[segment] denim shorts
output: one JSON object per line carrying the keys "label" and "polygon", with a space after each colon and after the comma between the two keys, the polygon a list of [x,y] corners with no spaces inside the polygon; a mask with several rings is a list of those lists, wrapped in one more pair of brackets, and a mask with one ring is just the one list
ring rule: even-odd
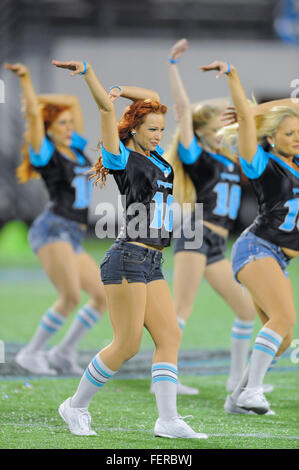
{"label": "denim shorts", "polygon": [[283,251],[280,247],[255,235],[255,234],[246,229],[235,242],[232,249],[231,258],[232,267],[235,280],[240,283],[236,277],[239,271],[246,265],[251,262],[262,258],[269,257],[273,258],[277,261],[286,277],[289,277],[286,269],[291,259]]}
{"label": "denim shorts", "polygon": [[80,253],[84,251],[81,243],[85,234],[86,230],[82,224],[59,215],[55,214],[46,208],[35,220],[31,226],[28,233],[28,239],[33,252],[36,253],[39,249],[45,245],[56,242],[67,242],[72,245],[73,249],[76,254]]}
{"label": "denim shorts", "polygon": [[219,261],[225,258],[226,246],[226,242],[225,238],[224,238],[208,228],[207,226],[203,225],[202,227],[203,231],[203,235],[202,244],[199,248],[186,248],[185,243],[191,242],[192,239],[185,238],[183,234],[180,238],[173,238],[173,253],[175,254],[180,251],[195,252],[200,253],[206,256],[206,265],[210,265]]}
{"label": "denim shorts", "polygon": [[116,240],[106,253],[100,265],[102,284],[121,284],[124,278],[129,283],[141,282],[146,284],[153,281],[164,279],[161,267],[163,261],[162,252],[154,249],[150,249],[128,242]]}

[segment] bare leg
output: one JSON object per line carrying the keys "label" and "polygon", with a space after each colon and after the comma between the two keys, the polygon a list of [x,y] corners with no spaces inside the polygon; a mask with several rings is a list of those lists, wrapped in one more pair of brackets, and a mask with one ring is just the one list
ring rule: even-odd
{"label": "bare leg", "polygon": [[295,311],[291,285],[289,281],[285,277],[279,265],[274,259],[269,257],[260,259],[252,262],[241,269],[238,275],[239,280],[248,288],[251,293],[255,303],[262,312],[264,321],[268,318],[263,327],[257,336],[254,346],[248,373],[248,381],[245,389],[240,395],[237,401],[237,405],[248,409],[252,409],[259,413],[263,413],[269,409],[269,405],[263,396],[260,391],[265,375],[272,361],[273,357],[280,353],[289,341],[290,332],[295,321]]}
{"label": "bare leg", "polygon": [[257,313],[249,292],[234,280],[231,265],[227,258],[206,267],[205,272],[206,279],[212,287],[223,299],[231,308],[235,315],[235,319],[231,331],[231,356],[229,376],[226,386],[228,391],[233,391],[240,380],[247,365],[252,334],[254,326],[254,322]]}
{"label": "bare leg", "polygon": [[48,355],[48,359],[51,365],[64,373],[81,376],[84,370],[77,364],[77,348],[79,343],[82,339],[99,320],[106,309],[106,298],[103,284],[101,282],[99,269],[95,262],[87,253],[84,252],[76,255],[77,272],[79,273],[80,287],[88,293],[91,297],[90,301],[79,310],[61,343],[53,348]]}
{"label": "bare leg", "polygon": [[18,353],[15,360],[20,365],[31,372],[39,374],[49,374],[53,375],[57,372],[50,368],[44,356],[41,352],[44,347],[53,335],[63,326],[65,319],[77,305],[80,299],[80,285],[79,274],[74,253],[71,244],[64,242],[56,242],[44,246],[38,251],[37,255],[45,271],[57,290],[58,294],[58,298],[50,308],[43,316],[29,344]]}
{"label": "bare leg", "polygon": [[175,254],[174,281],[173,289],[174,293],[174,306],[177,317],[186,321],[189,316],[191,315],[195,299],[200,282],[203,276],[206,264],[206,256],[195,252],[190,252],[182,251]]}

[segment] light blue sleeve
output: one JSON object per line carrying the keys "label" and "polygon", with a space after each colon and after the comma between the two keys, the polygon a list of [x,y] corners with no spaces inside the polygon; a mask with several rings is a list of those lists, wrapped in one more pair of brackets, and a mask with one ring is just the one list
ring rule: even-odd
{"label": "light blue sleeve", "polygon": [[33,166],[37,167],[41,167],[46,166],[49,162],[55,151],[55,148],[52,142],[45,136],[42,142],[39,152],[37,153],[34,151],[31,145],[29,145],[29,156],[30,162]]}
{"label": "light blue sleeve", "polygon": [[82,151],[83,152],[86,146],[87,142],[87,140],[82,136],[74,131],[72,135],[71,147],[76,148]]}
{"label": "light blue sleeve", "polygon": [[178,153],[181,161],[186,164],[189,165],[195,163],[200,156],[202,152],[202,147],[199,145],[197,140],[195,136],[193,136],[193,138],[189,146],[189,148],[184,147],[181,142],[179,142],[178,149]]}
{"label": "light blue sleeve", "polygon": [[257,145],[257,150],[251,162],[250,163],[246,160],[240,156],[239,157],[241,167],[245,175],[250,179],[256,179],[260,177],[266,168],[269,160],[269,157],[267,153],[261,145]]}
{"label": "light blue sleeve", "polygon": [[120,153],[119,155],[115,155],[109,152],[104,149],[103,145],[101,145],[103,162],[104,167],[108,169],[115,170],[121,170],[125,169],[129,157],[130,151],[124,145],[120,140],[119,143],[119,147]]}
{"label": "light blue sleeve", "polygon": [[158,144],[156,148],[157,149],[155,149],[157,153],[161,156],[163,155],[164,151]]}

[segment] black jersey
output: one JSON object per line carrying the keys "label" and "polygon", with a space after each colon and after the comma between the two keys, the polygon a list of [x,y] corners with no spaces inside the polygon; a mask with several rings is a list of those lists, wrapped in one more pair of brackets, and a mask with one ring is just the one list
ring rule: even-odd
{"label": "black jersey", "polygon": [[29,149],[30,161],[35,170],[40,174],[46,185],[49,195],[49,207],[51,211],[59,215],[83,224],[87,224],[88,214],[88,208],[90,204],[92,185],[86,173],[90,168],[90,162],[84,154],[83,151],[87,141],[77,134],[73,132],[71,147],[78,159],[72,159],[60,153],[55,147],[49,138],[45,136],[38,154],[35,153],[31,147]]}
{"label": "black jersey", "polygon": [[104,165],[109,171],[113,175],[123,199],[124,214],[123,223],[117,238],[126,241],[133,241],[159,247],[165,247],[170,245],[173,221],[173,198],[172,194],[173,184],[173,172],[171,166],[162,158],[163,150],[159,147],[148,156],[143,155],[126,147],[120,141],[120,155],[114,155],[108,152],[102,147],[103,161]]}
{"label": "black jersey", "polygon": [[299,156],[295,160],[298,165],[298,171],[288,165],[278,157],[271,153],[265,151],[262,146],[258,145],[257,151],[251,163],[240,157],[240,163],[245,175],[249,178],[257,198],[259,208],[258,214],[250,228],[251,232],[264,239],[281,247],[289,248],[295,250],[299,250]]}
{"label": "black jersey", "polygon": [[241,197],[241,190],[240,181],[241,173],[239,165],[224,156],[205,151],[199,144],[195,136],[187,150],[180,142],[178,148],[178,153],[183,165],[184,170],[190,177],[195,187],[197,199],[196,202],[203,203],[203,220],[225,228],[231,231],[234,221],[237,217],[239,209]]}

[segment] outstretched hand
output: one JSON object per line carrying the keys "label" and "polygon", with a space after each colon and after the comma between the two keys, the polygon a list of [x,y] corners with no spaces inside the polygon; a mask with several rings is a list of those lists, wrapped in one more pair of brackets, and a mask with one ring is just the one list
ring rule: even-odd
{"label": "outstretched hand", "polygon": [[221,77],[223,74],[227,73],[229,69],[229,65],[227,62],[221,61],[214,61],[214,62],[208,65],[205,65],[200,67],[201,71],[206,72],[206,71],[217,70],[218,72],[216,76],[217,79]]}
{"label": "outstretched hand", "polygon": [[175,60],[179,59],[188,48],[189,46],[187,39],[182,39],[178,41],[177,41],[171,49],[169,56],[170,58]]}
{"label": "outstretched hand", "polygon": [[9,63],[4,63],[3,66],[6,69],[11,71],[20,77],[24,76],[27,74],[29,74],[29,69],[24,64],[20,63],[11,64]]}
{"label": "outstretched hand", "polygon": [[64,68],[69,70],[72,71],[71,76],[75,76],[85,71],[85,66],[83,62],[81,61],[61,61],[53,60],[52,63],[55,66],[59,68]]}

